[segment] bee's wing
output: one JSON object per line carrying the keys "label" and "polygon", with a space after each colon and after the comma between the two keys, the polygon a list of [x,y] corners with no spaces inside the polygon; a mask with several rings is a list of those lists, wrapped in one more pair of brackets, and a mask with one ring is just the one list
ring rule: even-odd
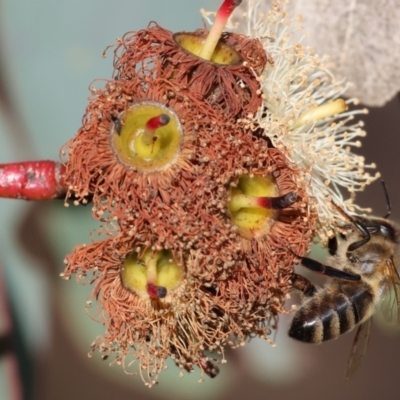
{"label": "bee's wing", "polygon": [[392,259],[386,261],[387,269],[386,273],[387,279],[385,282],[384,292],[383,292],[379,307],[386,320],[399,326],[400,326],[400,278],[396,267]]}
{"label": "bee's wing", "polygon": [[361,364],[362,360],[366,353],[369,341],[371,322],[371,317],[368,320],[361,324],[358,328],[357,332],[353,341],[352,348],[349,357],[346,371],[345,380],[346,384],[354,374]]}

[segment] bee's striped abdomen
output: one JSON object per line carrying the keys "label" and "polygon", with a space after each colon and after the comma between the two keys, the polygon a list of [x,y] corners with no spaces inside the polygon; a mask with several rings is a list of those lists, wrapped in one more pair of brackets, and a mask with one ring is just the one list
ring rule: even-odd
{"label": "bee's striped abdomen", "polygon": [[342,334],[352,329],[370,315],[373,304],[373,295],[369,287],[365,285],[359,285],[352,283],[341,283],[341,285],[333,285],[327,288],[313,297],[297,310],[292,321],[289,331],[289,336],[300,341],[312,343],[317,343],[336,338]]}

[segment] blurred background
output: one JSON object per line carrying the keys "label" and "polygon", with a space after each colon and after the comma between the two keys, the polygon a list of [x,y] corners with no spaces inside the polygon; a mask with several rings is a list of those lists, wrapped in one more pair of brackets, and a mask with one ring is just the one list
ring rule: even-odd
{"label": "blurred background", "polygon": [[[89,232],[98,225],[91,218],[91,207],[64,208],[63,202],[33,203],[9,200],[0,200],[0,354],[0,399],[53,400],[94,400],[138,398],[143,399],[260,399],[279,400],[305,398],[309,400],[326,399],[398,399],[400,391],[400,336],[398,332],[385,326],[378,316],[374,319],[369,350],[360,369],[348,386],[344,386],[343,377],[354,334],[349,334],[334,342],[318,346],[303,345],[290,340],[286,336],[287,318],[281,317],[275,348],[260,340],[254,340],[242,349],[227,352],[228,363],[222,366],[218,378],[199,383],[200,371],[180,377],[178,369],[171,365],[167,372],[160,375],[160,385],[150,390],[145,388],[139,377],[126,376],[120,367],[110,367],[97,354],[90,360],[87,356],[91,342],[103,329],[86,315],[84,307],[90,288],[60,279],[64,257],[75,245],[90,241]],[[143,29],[152,20],[173,31],[190,30],[203,26],[199,8],[217,9],[220,0],[155,0],[146,2],[133,0],[96,0],[56,2],[51,0],[0,0],[0,163],[39,159],[59,159],[58,150],[79,128],[89,94],[88,87],[92,79],[112,77],[112,49],[104,60],[101,56],[104,49],[127,31]],[[400,220],[400,131],[400,99],[394,99],[384,107],[374,109],[364,118],[368,135],[363,141],[362,152],[369,162],[376,162],[386,182],[393,207],[393,220]],[[358,197],[359,204],[373,208],[375,215],[385,215],[386,206],[381,184],[377,181]],[[312,255],[323,260],[324,252],[317,249]],[[10,352],[11,342],[16,353]],[[17,381],[22,377],[22,389]]]}

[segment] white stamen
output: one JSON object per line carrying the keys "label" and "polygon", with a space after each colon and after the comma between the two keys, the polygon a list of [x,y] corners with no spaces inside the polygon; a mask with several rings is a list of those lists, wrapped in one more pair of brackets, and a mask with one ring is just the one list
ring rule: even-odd
{"label": "white stamen", "polygon": [[[347,211],[350,207],[358,211],[366,211],[353,203],[354,193],[362,190],[378,177],[369,175],[365,170],[375,168],[375,164],[364,164],[364,158],[351,152],[352,148],[361,146],[359,138],[365,136],[362,122],[352,122],[354,116],[367,113],[366,109],[350,109],[339,114],[329,109],[331,103],[343,96],[349,86],[345,81],[336,81],[329,70],[330,64],[328,57],[319,57],[308,47],[302,45],[299,33],[302,28],[296,18],[288,21],[284,7],[284,2],[277,0],[269,12],[261,12],[262,1],[250,1],[243,3],[241,8],[247,4],[247,10],[236,23],[232,18],[226,27],[233,32],[247,35],[255,39],[259,39],[274,61],[274,65],[267,65],[261,76],[257,77],[260,83],[263,94],[264,106],[253,119],[247,117],[246,124],[255,129],[262,127],[274,146],[282,151],[296,167],[305,171],[298,179],[306,187],[319,215],[319,236],[325,240],[329,232],[342,217],[335,207],[331,207],[331,200]],[[320,116],[304,119],[312,109],[322,111]],[[348,99],[346,105],[358,104],[356,99]],[[211,23],[211,14],[203,14],[204,18]],[[345,199],[342,194],[343,189],[347,190],[349,196]],[[297,42],[292,41],[295,35]]]}

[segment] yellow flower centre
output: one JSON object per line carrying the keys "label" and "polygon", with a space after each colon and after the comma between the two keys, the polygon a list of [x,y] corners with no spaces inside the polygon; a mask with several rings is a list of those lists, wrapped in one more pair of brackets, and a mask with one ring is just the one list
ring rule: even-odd
{"label": "yellow flower centre", "polygon": [[174,112],[160,103],[152,102],[142,102],[134,105],[125,113],[121,115],[117,125],[115,124],[112,131],[112,141],[114,149],[119,159],[126,164],[135,167],[139,170],[149,172],[161,169],[173,163],[179,154],[181,145],[183,138],[183,130],[178,118]]}
{"label": "yellow flower centre", "polygon": [[148,249],[140,259],[139,259],[136,253],[132,253],[126,258],[121,267],[121,279],[124,287],[143,297],[158,298],[164,298],[174,289],[179,286],[183,279],[183,273],[182,268],[173,261],[171,252],[165,250],[154,252]]}
{"label": "yellow flower centre", "polygon": [[[212,54],[208,60],[214,63],[222,65],[232,65],[239,64],[242,59],[239,53],[235,50],[229,46],[219,41]],[[182,48],[196,56],[200,57],[201,52],[206,38],[200,35],[192,33],[175,33],[174,38],[175,42]]]}
{"label": "yellow flower centre", "polygon": [[291,192],[283,196],[279,196],[279,190],[274,179],[270,176],[265,177],[244,175],[239,178],[238,186],[231,189],[230,200],[228,203],[228,209],[231,217],[232,223],[238,227],[238,233],[243,237],[250,240],[267,234],[278,217],[279,209],[288,207],[296,201],[297,197],[295,193]]}

